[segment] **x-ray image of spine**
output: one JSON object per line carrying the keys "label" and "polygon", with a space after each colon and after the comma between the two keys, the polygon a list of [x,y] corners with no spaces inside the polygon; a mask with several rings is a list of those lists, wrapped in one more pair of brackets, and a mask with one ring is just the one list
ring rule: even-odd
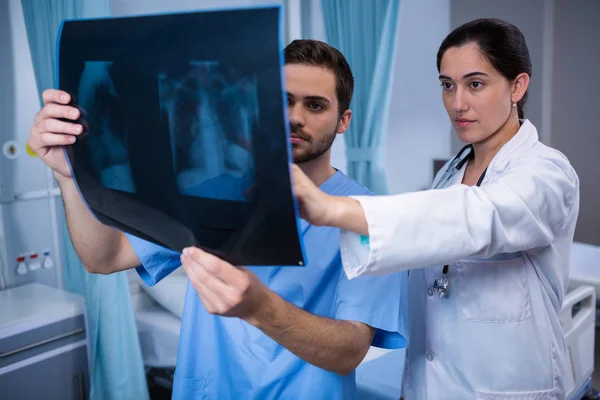
{"label": "x-ray image of spine", "polygon": [[254,77],[236,77],[232,70],[226,71],[218,62],[204,61],[188,62],[186,71],[181,75],[174,76],[166,73],[159,74],[158,80],[161,111],[161,118],[166,119],[169,131],[175,171],[179,191],[186,195],[208,198],[242,201],[248,199],[248,191],[253,182],[252,131],[257,126],[258,116],[258,103],[256,83]]}
{"label": "x-ray image of spine", "polygon": [[110,69],[113,63],[106,61],[86,61],[80,80],[77,98],[77,104],[83,111],[89,130],[86,135],[85,140],[91,159],[92,166],[101,182],[105,187],[131,193],[135,192],[126,144],[127,134],[123,121],[121,108],[117,91],[110,75]]}

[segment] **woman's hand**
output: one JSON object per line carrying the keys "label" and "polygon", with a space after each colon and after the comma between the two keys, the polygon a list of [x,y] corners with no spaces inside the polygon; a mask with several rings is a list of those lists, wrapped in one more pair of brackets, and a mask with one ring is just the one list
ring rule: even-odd
{"label": "woman's hand", "polygon": [[295,192],[299,205],[301,217],[311,224],[317,226],[331,225],[332,221],[332,215],[335,210],[336,201],[336,197],[328,195],[320,190],[303,172],[298,166],[294,164],[293,169]]}
{"label": "woman's hand", "polygon": [[299,205],[301,217],[311,224],[317,226],[329,226],[351,231],[365,236],[369,235],[369,230],[368,225],[364,211],[360,203],[356,200],[349,197],[331,196],[321,191],[302,171],[297,165],[293,165],[294,182],[295,190]]}

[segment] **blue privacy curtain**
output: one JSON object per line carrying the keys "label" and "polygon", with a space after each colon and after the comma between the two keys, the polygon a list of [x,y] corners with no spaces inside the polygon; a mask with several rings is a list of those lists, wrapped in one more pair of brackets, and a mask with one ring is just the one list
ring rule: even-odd
{"label": "blue privacy curtain", "polygon": [[353,117],[348,131],[344,134],[348,167],[348,175],[366,186],[376,194],[387,194],[386,176],[382,164],[384,142],[388,127],[388,118],[395,60],[396,36],[399,16],[400,0],[321,0],[325,29],[328,43],[337,48],[345,55],[353,71],[355,79],[355,91],[352,103]]}
{"label": "blue privacy curtain", "polygon": [[[64,266],[65,287],[68,291],[82,295],[86,301],[88,331],[90,346],[90,400],[149,399],[133,309],[129,291],[127,276],[124,272],[106,276],[89,274],[84,269],[74,249],[63,220]],[[109,0],[21,0],[33,65],[40,98],[43,89],[55,87],[55,55],[57,31],[62,20],[71,18],[105,16],[109,15]]]}

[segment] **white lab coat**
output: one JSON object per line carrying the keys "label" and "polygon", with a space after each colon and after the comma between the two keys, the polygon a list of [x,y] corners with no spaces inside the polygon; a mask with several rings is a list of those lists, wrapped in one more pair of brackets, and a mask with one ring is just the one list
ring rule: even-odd
{"label": "white lab coat", "polygon": [[[570,251],[579,210],[579,179],[565,156],[539,142],[536,128],[525,119],[519,131],[492,159],[480,188],[461,185],[465,166],[454,177],[447,188],[384,197],[355,197],[361,204],[368,220],[370,244],[365,246],[357,234],[342,230],[341,245],[343,265],[348,277],[384,274],[410,269],[407,292],[408,343],[403,382],[403,397],[408,400],[467,399],[563,399],[566,351],[564,336],[558,317],[567,287]],[[431,290],[435,279],[441,277],[443,264],[448,264],[448,298],[442,298]],[[443,167],[436,180],[446,171]]]}

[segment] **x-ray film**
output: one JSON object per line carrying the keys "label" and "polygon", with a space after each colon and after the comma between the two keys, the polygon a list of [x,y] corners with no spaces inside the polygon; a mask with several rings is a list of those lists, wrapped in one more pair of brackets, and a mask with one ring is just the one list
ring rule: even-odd
{"label": "x-ray film", "polygon": [[305,265],[297,207],[290,180],[291,153],[282,75],[282,8],[266,7],[113,18],[63,21],[57,40],[57,87],[71,94],[74,106],[80,108],[84,131],[75,144],[64,148],[79,191],[92,213],[105,224],[176,251],[194,245],[213,253],[236,265]]}

